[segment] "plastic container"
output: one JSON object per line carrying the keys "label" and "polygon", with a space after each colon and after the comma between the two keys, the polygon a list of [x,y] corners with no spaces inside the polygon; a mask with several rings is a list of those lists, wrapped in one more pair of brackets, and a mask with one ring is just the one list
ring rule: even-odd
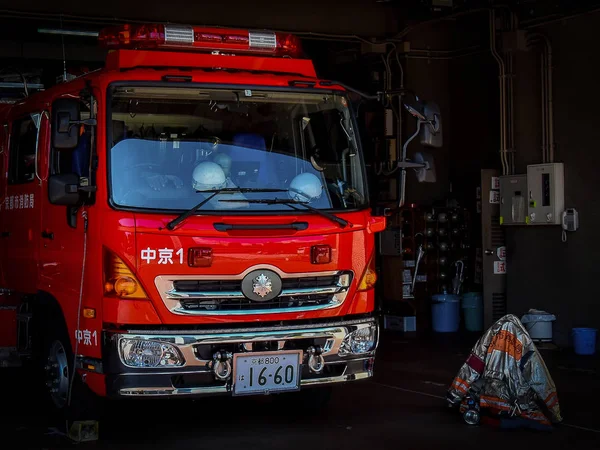
{"label": "plastic container", "polygon": [[596,345],[597,329],[591,328],[573,328],[572,332],[574,345],[575,353],[579,355],[595,355]]}
{"label": "plastic container", "polygon": [[460,304],[459,297],[455,295],[445,294],[441,294],[432,296],[432,327],[435,332],[457,332],[459,328],[460,318],[459,309],[460,311]]}
{"label": "plastic container", "polygon": [[553,323],[556,319],[556,317],[548,312],[533,309],[521,318],[521,321],[525,326],[532,340],[540,342],[552,342],[553,334]]}
{"label": "plastic container", "polygon": [[462,306],[465,322],[465,327],[468,331],[477,332],[483,331],[483,301],[481,293],[475,292],[469,292],[462,295]]}

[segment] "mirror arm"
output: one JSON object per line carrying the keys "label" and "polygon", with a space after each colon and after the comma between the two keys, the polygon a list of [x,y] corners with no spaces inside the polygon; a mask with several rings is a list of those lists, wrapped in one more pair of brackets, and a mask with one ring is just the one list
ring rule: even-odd
{"label": "mirror arm", "polygon": [[[405,202],[406,170],[406,167],[400,167],[400,176],[398,182],[398,199],[397,208],[399,209],[403,207]],[[406,141],[403,147],[401,159],[400,163],[406,163],[406,158],[407,148],[411,141],[415,139],[419,135],[423,121],[421,120],[417,120],[417,125],[415,133]]]}
{"label": "mirror arm", "polygon": [[436,113],[434,116],[435,118],[431,120],[425,121],[422,122],[426,124],[431,128],[431,132],[436,135],[439,131],[439,120],[437,120],[438,116]]}
{"label": "mirror arm", "polygon": [[351,87],[341,82],[335,81],[321,81],[318,83],[322,86],[332,86],[336,85],[341,87],[362,97],[368,100],[381,100],[381,93],[378,92],[376,95],[371,95],[358,90]]}
{"label": "mirror arm", "polygon": [[83,120],[69,121],[70,128],[76,125],[96,126],[97,126],[97,120],[95,119],[87,119]]}
{"label": "mirror arm", "polygon": [[77,213],[79,209],[79,206],[67,206],[66,209],[66,215],[67,223],[70,228],[77,228]]}

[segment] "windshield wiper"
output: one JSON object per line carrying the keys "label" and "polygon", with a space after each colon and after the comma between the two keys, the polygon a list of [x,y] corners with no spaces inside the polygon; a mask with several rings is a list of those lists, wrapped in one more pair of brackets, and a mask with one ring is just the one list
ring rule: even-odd
{"label": "windshield wiper", "polygon": [[[243,200],[248,203],[263,204],[273,205],[280,204],[288,206],[300,212],[300,209],[293,206],[294,205],[300,205],[304,207],[308,210],[324,217],[337,224],[342,228],[344,228],[349,225],[352,226],[349,222],[335,215],[308,205],[307,202],[303,202],[296,200],[279,199],[275,198],[276,199],[257,199]],[[239,200],[227,199],[223,199],[219,202],[239,202]]]}
{"label": "windshield wiper", "polygon": [[[203,206],[219,194],[232,194],[237,193],[260,192],[262,193],[267,192],[288,192],[284,189],[254,188],[233,188],[225,188],[209,190],[195,191],[198,193],[204,193],[211,194],[189,210],[181,214],[170,222],[166,224],[166,229],[171,231],[181,223],[191,216]],[[239,203],[249,201],[244,199],[245,200],[233,200]]]}

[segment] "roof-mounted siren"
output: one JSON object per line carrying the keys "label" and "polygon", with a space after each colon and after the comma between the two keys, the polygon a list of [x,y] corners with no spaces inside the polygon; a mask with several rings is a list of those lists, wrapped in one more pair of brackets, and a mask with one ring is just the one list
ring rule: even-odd
{"label": "roof-mounted siren", "polygon": [[169,50],[192,51],[208,53],[216,52],[224,53],[297,58],[301,56],[302,51],[299,38],[289,34],[264,31],[256,31],[220,28],[210,28],[176,25],[148,24],[127,24],[119,26],[106,28],[100,32],[98,38],[101,45],[109,49]]}

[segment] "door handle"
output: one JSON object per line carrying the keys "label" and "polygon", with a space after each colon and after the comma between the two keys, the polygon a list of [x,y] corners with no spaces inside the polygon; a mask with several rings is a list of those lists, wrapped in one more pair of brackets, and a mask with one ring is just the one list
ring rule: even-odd
{"label": "door handle", "polygon": [[495,253],[492,250],[486,249],[484,253],[486,254],[484,255],[492,255]]}
{"label": "door handle", "polygon": [[41,233],[41,237],[44,238],[52,240],[54,239],[54,234],[51,232],[46,231],[42,231]]}

